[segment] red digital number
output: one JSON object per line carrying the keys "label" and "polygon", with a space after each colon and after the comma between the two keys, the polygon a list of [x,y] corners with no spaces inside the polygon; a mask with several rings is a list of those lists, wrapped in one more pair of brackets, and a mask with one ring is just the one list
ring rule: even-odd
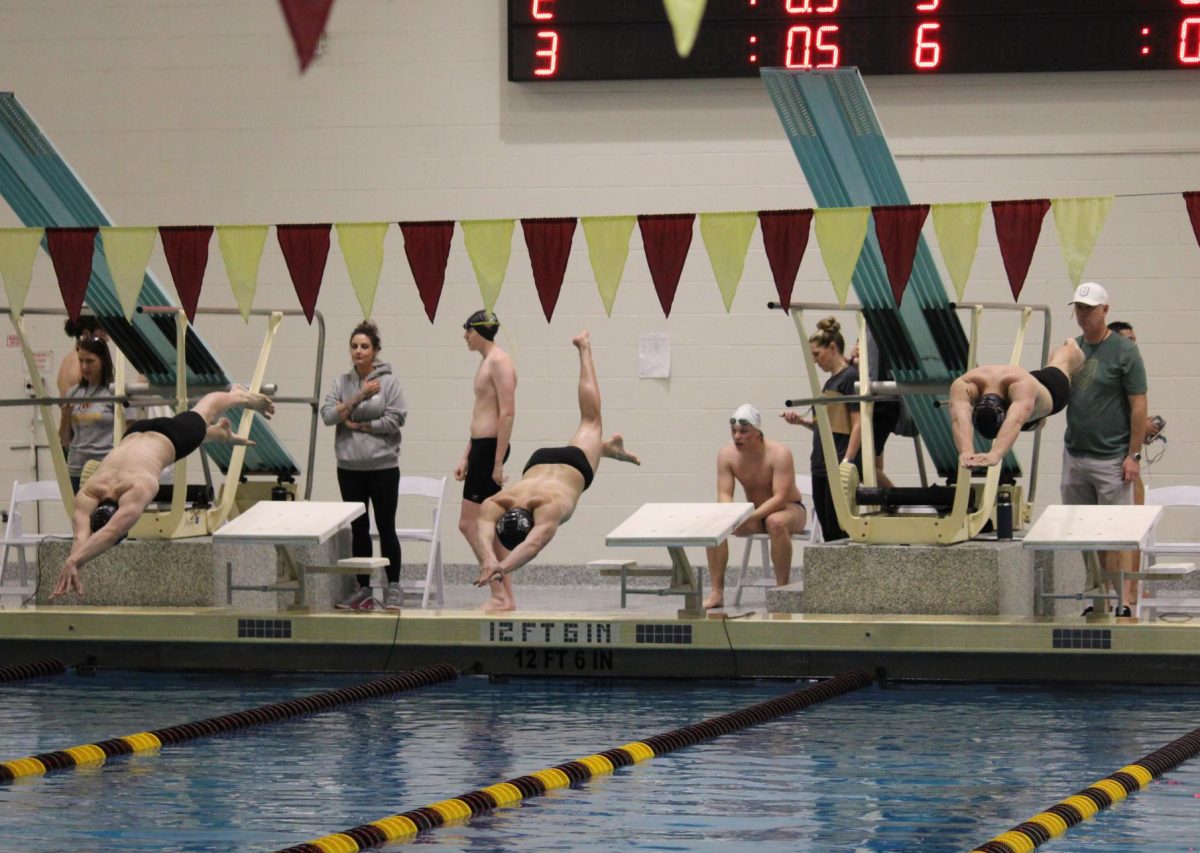
{"label": "red digital number", "polygon": [[785,7],[786,11],[790,14],[830,14],[836,12],[839,6],[840,0],[824,0],[823,5],[813,6],[814,0],[786,0]]}
{"label": "red digital number", "polygon": [[[840,49],[833,39],[841,29],[839,25],[827,25],[814,28],[807,26],[796,26],[789,29],[787,36],[785,59],[785,67],[806,70],[814,68],[834,68],[839,66],[840,56]],[[825,55],[827,61],[813,63],[813,49]]]}
{"label": "red digital number", "polygon": [[542,9],[542,5],[549,6],[556,0],[532,0],[531,5],[531,17],[535,20],[554,20],[554,11],[550,9]]}
{"label": "red digital number", "polygon": [[542,66],[534,69],[534,75],[540,77],[551,77],[557,73],[559,36],[557,32],[548,30],[537,32],[537,37],[547,43],[545,47],[534,52],[535,56],[546,61]]}
{"label": "red digital number", "polygon": [[[1187,65],[1200,65],[1200,17],[1190,17],[1183,21],[1180,28],[1178,57],[1181,63]],[[1200,5],[1200,2],[1192,2],[1185,5]]]}
{"label": "red digital number", "polygon": [[930,12],[938,10],[940,6],[940,0],[925,0],[916,4],[915,10],[919,12]]}
{"label": "red digital number", "polygon": [[914,56],[914,63],[917,68],[929,70],[933,70],[939,67],[941,63],[941,45],[934,37],[940,28],[940,23],[933,22],[922,24],[917,27],[916,34]]}

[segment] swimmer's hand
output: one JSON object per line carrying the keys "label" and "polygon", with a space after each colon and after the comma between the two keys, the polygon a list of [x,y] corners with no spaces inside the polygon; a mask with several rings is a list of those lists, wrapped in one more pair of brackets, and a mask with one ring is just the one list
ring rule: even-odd
{"label": "swimmer's hand", "polygon": [[1001,461],[1001,454],[993,452],[986,453],[966,453],[960,454],[960,463],[962,467],[969,468],[985,468],[997,464]]}
{"label": "swimmer's hand", "polygon": [[52,599],[57,598],[71,591],[77,592],[81,597],[84,592],[79,574],[78,568],[73,560],[68,558],[61,570],[55,587],[50,597]]}
{"label": "swimmer's hand", "polygon": [[454,476],[457,481],[464,481],[465,479],[468,467],[468,462],[466,458],[463,458],[454,471]]}
{"label": "swimmer's hand", "polygon": [[491,583],[501,581],[505,574],[498,561],[493,558],[485,561],[481,567],[480,576],[474,584],[477,587],[483,587],[487,586]]}
{"label": "swimmer's hand", "polygon": [[492,475],[493,480],[497,486],[503,487],[504,483],[506,479],[503,468],[503,463],[501,462],[495,465]]}

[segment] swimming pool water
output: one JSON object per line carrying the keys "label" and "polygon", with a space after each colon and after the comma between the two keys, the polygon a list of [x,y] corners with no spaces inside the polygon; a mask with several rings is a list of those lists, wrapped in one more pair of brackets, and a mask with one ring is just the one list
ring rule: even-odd
{"label": "swimming pool water", "polygon": [[[936,686],[874,687],[509,808],[420,835],[415,843],[478,851],[592,849],[829,851],[966,851],[1200,725],[1200,691]],[[800,688],[796,682],[541,681],[464,679],[300,719],[164,748],[160,754],[116,759],[102,767],[57,773],[0,787],[0,850],[145,851],[275,850],[750,705]],[[219,715],[369,680],[341,675],[242,676],[102,672],[0,686],[0,761]],[[1200,763],[1197,759],[1041,849],[1069,851],[1187,851],[1200,849]]]}

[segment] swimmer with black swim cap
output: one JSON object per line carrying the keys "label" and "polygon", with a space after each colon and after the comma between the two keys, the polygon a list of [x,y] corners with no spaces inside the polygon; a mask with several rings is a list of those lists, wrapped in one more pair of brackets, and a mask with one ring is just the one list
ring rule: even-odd
{"label": "swimmer with black swim cap", "polygon": [[592,482],[601,459],[606,457],[639,465],[641,460],[625,450],[622,437],[618,433],[603,439],[600,396],[588,333],[583,332],[571,341],[579,352],[580,368],[578,388],[580,424],[566,446],[539,449],[532,454],[519,481],[504,488],[484,501],[479,510],[477,533],[471,544],[480,563],[480,574],[475,586],[490,587],[492,596],[482,609],[488,612],[515,610],[515,601],[503,582],[511,573],[536,557],[574,512],[583,493]]}
{"label": "swimmer with black swim cap", "polygon": [[[950,387],[950,404],[953,433],[961,465],[968,468],[985,467],[999,463],[1014,444],[1020,432],[1036,429],[1046,418],[1061,411],[1070,400],[1071,378],[1084,365],[1084,354],[1074,339],[1069,339],[1052,354],[1046,367],[1032,372],[1013,365],[994,365],[977,367],[956,379]],[[987,452],[979,453],[974,450],[974,431],[994,442]]]}

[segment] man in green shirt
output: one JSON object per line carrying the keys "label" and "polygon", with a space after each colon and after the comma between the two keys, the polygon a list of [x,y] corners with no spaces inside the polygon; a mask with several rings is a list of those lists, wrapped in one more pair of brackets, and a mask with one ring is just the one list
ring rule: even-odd
{"label": "man in green shirt", "polygon": [[[1061,489],[1063,503],[1073,505],[1113,505],[1133,503],[1133,485],[1139,471],[1138,453],[1145,434],[1147,405],[1147,380],[1140,352],[1130,340],[1107,329],[1108,295],[1103,286],[1090,282],[1079,285],[1071,302],[1076,320],[1083,334],[1076,339],[1086,358],[1083,366],[1072,378],[1065,437]],[[1093,552],[1084,552],[1091,587],[1115,588],[1110,572],[1135,570],[1135,552],[1100,552],[1098,561]],[[1131,615],[1127,605],[1117,616]]]}

